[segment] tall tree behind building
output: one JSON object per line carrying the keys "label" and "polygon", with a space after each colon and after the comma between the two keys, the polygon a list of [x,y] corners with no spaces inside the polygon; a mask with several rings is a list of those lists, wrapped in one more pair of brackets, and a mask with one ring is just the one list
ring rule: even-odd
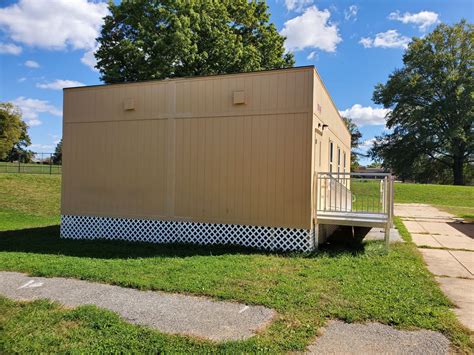
{"label": "tall tree behind building", "polygon": [[431,33],[422,38],[414,38],[403,56],[403,67],[394,71],[387,82],[376,86],[373,96],[374,102],[390,109],[386,125],[392,132],[378,137],[371,152],[372,157],[382,160],[385,166],[391,168],[399,175],[408,175],[418,164],[427,167],[432,163],[450,170],[452,174],[452,181],[456,186],[465,184],[465,173],[472,167],[474,150],[474,48],[474,26],[464,20],[452,26],[441,24]]}
{"label": "tall tree behind building", "polygon": [[173,0],[135,0],[133,1],[122,1],[119,5],[109,2],[110,15],[106,16],[104,26],[98,39],[99,47],[96,53],[97,65],[103,82],[110,83],[188,76],[231,73],[290,67],[295,63],[292,53],[285,53],[284,44],[284,37],[279,34],[274,24],[270,22],[270,15],[265,1],[231,0],[201,1]]}

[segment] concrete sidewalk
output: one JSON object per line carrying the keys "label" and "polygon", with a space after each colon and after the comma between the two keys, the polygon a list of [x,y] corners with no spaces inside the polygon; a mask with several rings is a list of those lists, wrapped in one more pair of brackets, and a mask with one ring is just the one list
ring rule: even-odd
{"label": "concrete sidewalk", "polygon": [[401,217],[406,227],[411,234],[413,241],[419,248],[430,272],[434,274],[443,291],[457,307],[454,311],[462,323],[474,332],[474,239],[462,232],[469,228],[454,228],[461,222],[452,215],[429,205],[421,204],[395,204],[395,214]]}
{"label": "concrete sidewalk", "polygon": [[398,330],[392,327],[378,323],[369,323],[363,324],[357,323],[349,324],[336,320],[332,320],[323,328],[323,334],[317,338],[316,342],[308,347],[307,354],[418,354],[422,355],[431,354],[449,354],[450,342],[445,336],[438,332],[423,330],[408,331],[404,330]]}
{"label": "concrete sidewalk", "polygon": [[91,304],[116,312],[128,322],[149,326],[165,333],[189,335],[216,341],[241,340],[252,336],[270,322],[276,313],[271,309],[261,306],[247,305],[233,302],[215,301],[208,298],[152,291],[143,291],[104,284],[64,278],[56,278],[30,277],[24,274],[13,272],[0,272],[0,294],[16,300],[27,301],[43,298],[49,299],[70,307]]}

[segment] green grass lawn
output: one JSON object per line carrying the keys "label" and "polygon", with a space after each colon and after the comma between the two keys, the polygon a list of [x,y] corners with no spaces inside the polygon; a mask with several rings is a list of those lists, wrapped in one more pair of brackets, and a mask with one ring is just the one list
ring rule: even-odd
{"label": "green grass lawn", "polygon": [[372,212],[381,213],[384,209],[381,191],[381,180],[365,179],[358,179],[352,179],[350,189],[352,193],[352,210],[355,211],[368,212]]}
{"label": "green grass lawn", "polygon": [[456,186],[444,185],[422,184],[411,184],[395,183],[395,203],[423,203],[430,204],[455,215],[467,219],[469,222],[474,220],[474,186]]}
{"label": "green grass lawn", "polygon": [[0,174],[0,230],[10,230],[41,226],[59,224],[60,192],[60,187],[61,175],[14,174]]}
{"label": "green grass lawn", "polygon": [[[15,302],[0,297],[0,353],[25,352],[102,352],[256,352],[261,351],[282,352],[305,349],[328,319],[336,318],[351,322],[377,321],[406,329],[424,328],[439,331],[448,337],[457,351],[471,353],[474,349],[469,333],[461,326],[450,309],[451,304],[439,289],[412,243],[395,244],[387,254],[382,242],[372,242],[351,248],[344,244],[335,242],[316,254],[274,254],[229,247],[204,247],[185,245],[161,245],[105,241],[67,240],[59,238],[58,218],[60,176],[0,174],[0,270],[20,271],[39,276],[65,276],[148,290],[161,290],[208,296],[217,299],[234,300],[250,304],[261,304],[276,310],[279,314],[270,326],[249,340],[218,344],[188,337],[174,336],[124,322],[114,313],[89,306],[68,309],[43,300],[30,303]],[[410,238],[401,222],[397,221],[405,238]]]}

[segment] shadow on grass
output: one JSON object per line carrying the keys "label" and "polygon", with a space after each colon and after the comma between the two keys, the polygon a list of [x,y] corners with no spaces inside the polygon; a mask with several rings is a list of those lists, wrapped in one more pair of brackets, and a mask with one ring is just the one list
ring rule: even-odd
{"label": "shadow on grass", "polygon": [[[20,252],[46,254],[52,254],[81,257],[112,259],[143,258],[150,257],[181,257],[235,254],[250,254],[290,256],[311,258],[318,256],[318,252],[308,253],[264,251],[253,248],[229,245],[163,244],[140,242],[114,241],[102,239],[90,240],[82,240],[64,239],[59,237],[59,225],[50,226],[0,232],[0,251]],[[327,255],[336,256],[343,254],[354,255],[364,253],[365,245],[354,240],[345,230],[340,230],[327,243],[319,249]]]}
{"label": "shadow on grass", "polygon": [[365,254],[367,243],[363,243],[362,240],[370,230],[370,228],[362,228],[358,227],[353,230],[352,227],[341,226],[329,237],[325,244],[320,246],[319,250],[330,256],[337,257],[343,254],[350,254],[354,256]]}

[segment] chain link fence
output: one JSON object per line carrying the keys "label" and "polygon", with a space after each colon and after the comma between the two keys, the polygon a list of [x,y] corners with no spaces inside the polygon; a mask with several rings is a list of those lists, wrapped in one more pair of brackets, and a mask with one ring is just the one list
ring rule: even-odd
{"label": "chain link fence", "polygon": [[55,153],[40,153],[30,152],[27,158],[23,157],[15,161],[5,162],[0,162],[0,173],[19,173],[42,174],[50,174],[50,175],[62,173],[62,168],[61,163],[55,163],[53,157]]}

